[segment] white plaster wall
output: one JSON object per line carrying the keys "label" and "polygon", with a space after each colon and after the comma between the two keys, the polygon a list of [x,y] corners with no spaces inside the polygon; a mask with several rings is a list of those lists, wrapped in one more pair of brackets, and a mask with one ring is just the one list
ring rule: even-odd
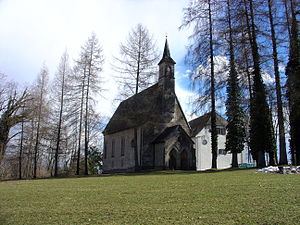
{"label": "white plaster wall", "polygon": [[[211,168],[212,155],[211,152],[211,133],[209,132],[210,126],[208,126],[204,128],[192,139],[195,143],[196,155],[196,169],[197,171],[201,171],[206,170]],[[232,154],[227,153],[226,155],[220,154],[218,154],[217,161],[217,168],[219,169],[223,169],[230,168],[231,166]],[[225,149],[226,135],[218,135],[218,149]],[[238,154],[238,164],[246,162],[246,152],[244,151],[240,154]],[[203,144],[203,140],[204,140],[208,141],[206,145]]]}
{"label": "white plaster wall", "polygon": [[[106,158],[104,159],[103,168],[104,171],[117,170],[124,170],[129,169],[134,167],[134,150],[131,145],[131,141],[133,140],[134,136],[134,131],[133,129],[129,129],[113,134],[107,135],[105,136],[106,150]],[[121,156],[121,140],[123,136],[125,139],[125,143],[124,156]],[[112,157],[112,140],[114,140],[115,144],[114,157]]]}

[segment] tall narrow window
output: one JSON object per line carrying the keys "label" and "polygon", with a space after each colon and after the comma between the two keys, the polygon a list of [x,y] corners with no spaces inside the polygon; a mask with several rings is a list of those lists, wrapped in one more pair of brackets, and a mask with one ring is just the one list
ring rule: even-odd
{"label": "tall narrow window", "polygon": [[111,157],[113,158],[114,157],[115,149],[115,141],[113,138],[112,142],[111,151]]}
{"label": "tall narrow window", "polygon": [[224,128],[216,128],[217,130],[217,134],[220,135],[225,135],[226,133],[226,129]]}
{"label": "tall narrow window", "polygon": [[121,139],[121,156],[124,156],[125,152],[125,139],[123,136]]}
{"label": "tall narrow window", "polygon": [[103,151],[104,159],[106,159],[107,155],[107,151],[106,142],[104,139],[104,147]]}

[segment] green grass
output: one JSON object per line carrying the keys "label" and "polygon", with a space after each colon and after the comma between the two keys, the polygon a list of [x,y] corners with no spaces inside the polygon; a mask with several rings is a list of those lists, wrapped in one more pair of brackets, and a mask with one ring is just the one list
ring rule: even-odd
{"label": "green grass", "polygon": [[49,179],[14,181],[0,182],[0,224],[87,224],[231,224],[300,224],[300,175],[286,175],[257,173],[253,170],[241,170],[239,171],[227,171],[211,173],[193,173],[177,172],[173,174],[169,171],[154,172],[147,174],[116,175],[110,176],[73,178]]}

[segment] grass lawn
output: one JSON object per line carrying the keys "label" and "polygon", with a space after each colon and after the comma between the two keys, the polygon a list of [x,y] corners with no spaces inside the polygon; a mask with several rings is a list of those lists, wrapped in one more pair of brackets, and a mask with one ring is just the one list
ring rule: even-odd
{"label": "grass lawn", "polygon": [[115,175],[110,176],[71,178],[29,180],[0,182],[0,224],[29,224],[33,225],[38,224],[231,224],[300,224],[300,175],[287,175],[256,173],[256,170],[240,170],[209,173],[181,172],[162,171],[145,174]]}

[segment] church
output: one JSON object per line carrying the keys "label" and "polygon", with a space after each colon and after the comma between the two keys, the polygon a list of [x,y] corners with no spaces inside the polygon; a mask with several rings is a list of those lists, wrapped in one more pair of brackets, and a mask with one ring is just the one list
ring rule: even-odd
{"label": "church", "polygon": [[159,78],[157,83],[139,93],[134,95],[120,103],[117,109],[108,123],[103,132],[104,138],[104,150],[103,169],[105,173],[116,172],[132,172],[145,169],[172,169],[195,170],[196,166],[194,143],[191,137],[191,131],[190,126],[185,116],[175,92],[175,86],[174,67],[176,63],[171,57],[167,40],[166,39],[162,58],[158,64],[159,68]]}

